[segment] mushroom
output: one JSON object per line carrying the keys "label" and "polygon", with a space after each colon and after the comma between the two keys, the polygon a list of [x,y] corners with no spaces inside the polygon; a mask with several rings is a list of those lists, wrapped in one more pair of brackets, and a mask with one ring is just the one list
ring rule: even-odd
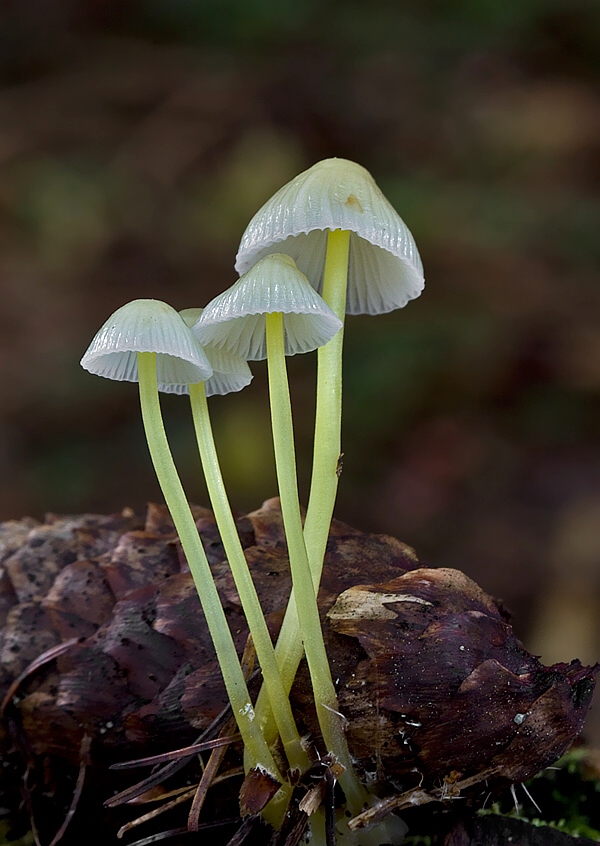
{"label": "mushroom", "polygon": [[[283,521],[287,542],[297,615],[312,683],[318,720],[327,749],[334,754],[344,768],[340,782],[352,813],[359,813],[368,797],[355,772],[345,738],[323,638],[313,582],[304,541],[297,483],[292,416],[285,356],[312,350],[328,342],[341,329],[342,324],[287,255],[271,254],[259,261],[228,290],[211,301],[192,330],[203,345],[209,343],[248,358],[267,358],[270,402],[275,458]],[[280,664],[283,677],[287,669]]]}
{"label": "mushroom", "polygon": [[[303,746],[293,716],[288,692],[283,685],[273,645],[237,531],[221,472],[212,430],[207,400],[207,396],[239,390],[250,382],[252,375],[245,358],[206,345],[204,351],[213,369],[213,376],[205,382],[189,385],[189,394],[197,441],[210,499],[225,551],[253,640],[274,719],[291,768],[303,773],[310,764],[309,756]],[[190,308],[179,313],[189,327],[198,321],[203,312],[202,308]]]}
{"label": "mushroom", "polygon": [[[422,263],[412,234],[364,167],[344,159],[332,158],[317,163],[297,176],[273,195],[253,217],[242,237],[236,260],[236,269],[241,273],[254,262],[275,251],[290,255],[339,318],[344,320],[345,314],[378,314],[402,307],[422,292],[424,284]],[[319,349],[313,466],[308,506],[304,528],[304,538],[315,586],[319,585],[327,540],[337,492],[341,437],[342,366],[343,332],[339,332],[330,342]],[[290,685],[302,655],[297,623],[290,607],[280,631],[278,651],[285,652],[284,664],[292,669]],[[259,696],[257,707],[261,717],[265,699]]]}
{"label": "mushroom", "polygon": [[117,310],[97,333],[80,362],[83,367],[93,373],[117,380],[138,381],[142,416],[149,449],[157,477],[182,545],[203,609],[234,715],[252,766],[261,766],[283,785],[283,781],[257,721],[233,640],[202,544],[168,444],[160,408],[159,391],[182,393],[185,386],[203,382],[212,376],[212,370],[194,335],[179,314],[166,303],[146,299],[131,302]]}

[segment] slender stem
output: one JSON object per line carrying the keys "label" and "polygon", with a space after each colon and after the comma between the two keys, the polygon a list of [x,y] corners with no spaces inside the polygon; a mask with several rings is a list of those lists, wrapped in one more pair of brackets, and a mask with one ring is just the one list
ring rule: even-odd
{"label": "slender stem", "polygon": [[[329,342],[318,350],[318,366],[315,429],[311,486],[304,530],[306,548],[315,583],[319,584],[337,491],[339,475],[338,465],[341,455],[342,373],[343,327]],[[350,231],[336,230],[328,233],[322,297],[343,323],[345,318]]]}
{"label": "slender stem", "polygon": [[[337,491],[339,462],[341,446],[342,364],[343,328],[325,345],[318,350],[317,396],[312,476],[308,508],[304,528],[305,543],[314,583],[319,587],[326,545]],[[335,230],[328,233],[327,249],[324,274],[323,298],[343,322],[345,315],[350,231]],[[299,625],[292,591],[277,643],[276,653],[285,686],[290,689],[303,653],[303,648],[299,633]],[[262,690],[257,701],[257,710],[268,741],[275,731],[275,724],[268,713],[268,703]]]}
{"label": "slender stem", "polygon": [[303,772],[310,766],[310,759],[303,747],[294,720],[288,694],[283,685],[272,642],[241,544],[227,495],[220,468],[211,425],[204,383],[189,386],[191,406],[198,446],[211,502],[225,551],[254,643],[275,721],[284,746],[290,767]]}
{"label": "slender stem", "polygon": [[236,722],[253,766],[262,766],[283,784],[283,780],[261,732],[254,711],[231,634],[202,544],[171,454],[162,419],[157,384],[155,353],[138,353],[139,386],[142,416],[149,449],[159,483],[183,548],[200,600],[212,639]]}
{"label": "slender stem", "polygon": [[298,494],[292,418],[284,348],[283,317],[281,313],[266,314],[266,332],[269,387],[275,458],[281,505],[299,622],[310,674],[318,720],[327,749],[335,755],[345,769],[339,779],[351,812],[358,813],[368,797],[354,771],[343,729],[323,638],[315,591],[304,540]]}

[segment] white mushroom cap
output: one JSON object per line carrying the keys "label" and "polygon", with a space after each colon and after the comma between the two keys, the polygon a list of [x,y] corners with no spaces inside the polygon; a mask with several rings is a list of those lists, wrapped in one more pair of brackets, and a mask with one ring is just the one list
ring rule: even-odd
{"label": "white mushroom cap", "polygon": [[[239,356],[233,355],[211,346],[205,346],[203,349],[213,371],[213,375],[205,381],[206,396],[223,395],[241,390],[252,381],[253,375],[245,359]],[[188,326],[192,327],[198,320],[205,309],[199,308],[189,308],[178,312]],[[186,385],[182,393],[190,393]]]}
{"label": "white mushroom cap", "polygon": [[317,293],[289,256],[274,253],[258,262],[231,287],[208,304],[193,330],[201,344],[219,348],[249,360],[266,359],[266,313],[283,313],[285,355],[309,352],[326,343],[341,329],[342,323]]}
{"label": "white mushroom cap", "polygon": [[378,187],[370,173],[360,165],[344,159],[332,158],[319,162],[296,177],[277,192],[253,217],[243,235],[236,259],[236,269],[241,275],[257,261],[270,253],[279,252],[289,254],[318,291],[322,290],[323,274],[328,230],[351,230],[350,245],[347,308],[349,314],[378,314],[402,307],[422,292],[424,285],[423,267],[413,235]]}
{"label": "white mushroom cap", "polygon": [[130,302],[114,312],[95,336],[80,363],[83,368],[94,374],[118,381],[138,382],[137,352],[157,352],[157,375],[159,390],[168,393],[184,393],[183,389],[187,384],[205,381],[212,375],[212,369],[202,349],[192,332],[175,309],[163,302],[150,299],[141,299]]}

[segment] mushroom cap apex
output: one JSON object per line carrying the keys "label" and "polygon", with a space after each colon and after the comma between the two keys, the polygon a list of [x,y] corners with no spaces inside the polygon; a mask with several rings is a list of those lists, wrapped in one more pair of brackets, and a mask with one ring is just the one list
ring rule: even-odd
{"label": "mushroom cap apex", "polygon": [[192,328],[194,324],[198,321],[204,310],[204,308],[200,307],[191,307],[178,311],[181,317],[189,328]]}

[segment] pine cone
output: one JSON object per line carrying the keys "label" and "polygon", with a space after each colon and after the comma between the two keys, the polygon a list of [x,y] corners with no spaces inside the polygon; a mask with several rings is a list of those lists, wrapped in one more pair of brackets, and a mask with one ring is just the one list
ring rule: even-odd
{"label": "pine cone", "polygon": [[[99,773],[99,800],[113,792],[108,763],[148,755],[189,744],[226,707],[227,699],[191,577],[165,507],[150,505],[143,521],[130,511],[108,516],[49,517],[43,526],[27,518],[0,526],[0,689],[7,694],[5,749],[15,740],[27,767],[51,767],[60,761],[78,767],[84,739],[91,739],[90,759]],[[374,775],[383,792],[436,789],[441,785],[483,779],[500,784],[527,779],[561,755],[580,732],[592,694],[597,668],[582,667],[578,662],[546,668],[518,642],[502,607],[459,571],[423,567],[412,550],[392,537],[364,534],[334,520],[331,531],[319,599],[328,653],[352,752],[363,769]],[[290,590],[290,576],[278,500],[268,500],[259,511],[237,518],[238,528],[271,631],[276,634]],[[247,641],[246,625],[211,511],[194,507],[194,513],[239,651]],[[307,673],[302,666],[291,695],[299,723],[323,754]],[[27,672],[30,663],[52,648],[47,661]]]}

